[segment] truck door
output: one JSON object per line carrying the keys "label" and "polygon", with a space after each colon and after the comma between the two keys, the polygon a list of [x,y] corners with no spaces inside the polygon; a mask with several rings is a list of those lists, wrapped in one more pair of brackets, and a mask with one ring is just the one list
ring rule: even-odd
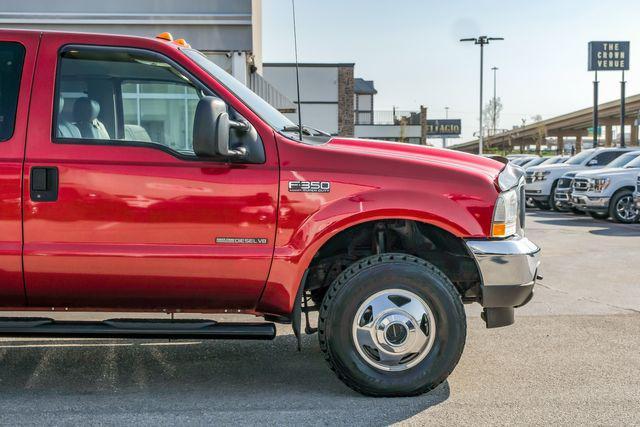
{"label": "truck door", "polygon": [[[30,128],[25,159],[24,252],[25,281],[30,305],[138,309],[184,309],[253,308],[264,286],[271,261],[275,231],[278,169],[274,150],[265,150],[262,162],[229,163],[196,157],[191,138],[196,105],[203,95],[213,95],[185,69],[169,57],[141,48],[90,46],[84,36],[82,42],[45,34],[41,50],[44,75],[34,85],[34,96],[42,101],[37,110],[43,126]],[[256,135],[257,150],[273,144],[273,132]]]}
{"label": "truck door", "polygon": [[3,307],[20,306],[25,305],[25,293],[23,283],[21,253],[22,249],[21,202],[21,187],[22,167],[32,78],[40,34],[35,32],[0,31],[0,300]]}

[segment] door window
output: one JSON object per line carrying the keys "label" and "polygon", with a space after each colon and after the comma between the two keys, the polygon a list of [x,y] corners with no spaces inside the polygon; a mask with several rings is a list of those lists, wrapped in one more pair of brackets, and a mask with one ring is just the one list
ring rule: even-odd
{"label": "door window", "polygon": [[594,157],[594,161],[595,160],[598,162],[593,165],[601,166],[609,164],[612,161],[617,158],[621,155],[626,153],[623,151],[608,151],[599,154]]}
{"label": "door window", "polygon": [[10,42],[0,42],[0,141],[6,141],[13,135],[18,99],[21,76],[25,53],[24,47],[18,43]]}
{"label": "door window", "polygon": [[193,122],[197,103],[204,94],[185,74],[162,58],[152,53],[133,49],[118,50],[89,48],[85,50],[73,48],[61,54],[56,96],[57,106],[55,126],[53,132],[55,142],[83,142],[93,144],[146,144],[163,147],[184,155],[194,155],[192,144]]}

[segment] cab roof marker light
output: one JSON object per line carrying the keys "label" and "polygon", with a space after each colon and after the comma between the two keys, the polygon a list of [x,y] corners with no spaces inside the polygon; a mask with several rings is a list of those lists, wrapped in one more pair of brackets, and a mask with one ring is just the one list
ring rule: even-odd
{"label": "cab roof marker light", "polygon": [[190,44],[187,43],[186,40],[181,38],[181,39],[174,40],[173,43],[186,48],[191,48]]}
{"label": "cab roof marker light", "polygon": [[168,32],[164,32],[157,35],[156,36],[157,39],[159,39],[171,42],[174,40],[172,34]]}

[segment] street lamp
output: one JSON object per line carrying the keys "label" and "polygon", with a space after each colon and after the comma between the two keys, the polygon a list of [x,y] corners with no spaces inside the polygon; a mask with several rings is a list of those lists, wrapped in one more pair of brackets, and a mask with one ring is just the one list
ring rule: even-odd
{"label": "street lamp", "polygon": [[483,119],[482,115],[483,107],[483,50],[484,46],[495,40],[505,40],[501,37],[496,37],[480,36],[477,38],[468,38],[460,39],[461,42],[473,42],[475,44],[480,46],[480,79],[479,114],[479,154],[482,155],[483,153],[483,143],[484,141],[482,129],[483,129]]}
{"label": "street lamp", "polygon": [[[445,119],[448,119],[449,106],[445,106]],[[443,136],[442,139],[443,148],[446,148],[446,136]]]}
{"label": "street lamp", "polygon": [[499,68],[494,66],[490,69],[493,71],[493,107],[492,122],[493,134],[495,137],[496,131],[496,120],[497,122],[496,116],[497,112],[496,97],[496,73],[498,69]]}

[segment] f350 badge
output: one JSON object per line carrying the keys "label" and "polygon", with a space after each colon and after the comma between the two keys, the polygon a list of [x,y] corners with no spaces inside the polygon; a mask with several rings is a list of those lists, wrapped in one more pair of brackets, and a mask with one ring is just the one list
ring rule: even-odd
{"label": "f350 badge", "polygon": [[330,192],[331,186],[331,182],[321,181],[288,181],[288,188],[289,192],[319,193],[326,193]]}

